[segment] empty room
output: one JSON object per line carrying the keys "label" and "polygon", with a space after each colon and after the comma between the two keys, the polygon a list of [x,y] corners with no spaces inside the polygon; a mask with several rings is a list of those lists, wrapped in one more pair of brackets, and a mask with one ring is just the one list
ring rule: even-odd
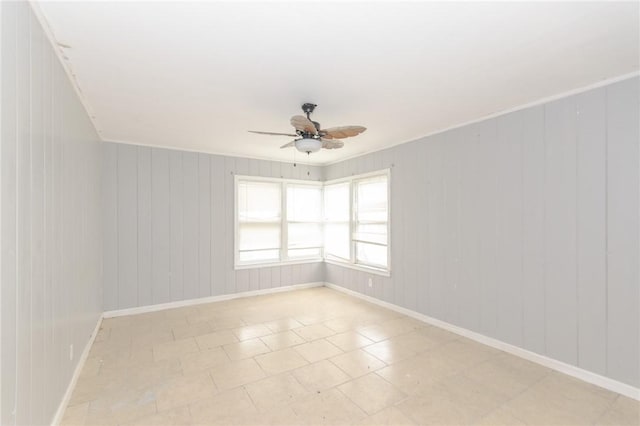
{"label": "empty room", "polygon": [[567,2],[291,1],[20,1],[0,1],[0,424],[4,426],[165,425],[640,425],[640,3],[636,1]]}

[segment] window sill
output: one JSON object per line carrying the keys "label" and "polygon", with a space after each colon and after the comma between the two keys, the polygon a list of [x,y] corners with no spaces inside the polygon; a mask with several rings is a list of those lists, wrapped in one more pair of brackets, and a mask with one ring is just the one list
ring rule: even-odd
{"label": "window sill", "polygon": [[387,277],[391,276],[390,270],[386,270],[362,265],[345,262],[336,261],[336,260],[325,259],[324,261],[325,263],[357,270],[369,273],[376,275]]}
{"label": "window sill", "polygon": [[304,259],[299,259],[283,261],[279,261],[260,263],[254,263],[240,264],[234,265],[234,270],[238,270],[253,269],[267,267],[285,266],[303,264],[315,263],[319,263],[325,260],[321,258],[306,258]]}

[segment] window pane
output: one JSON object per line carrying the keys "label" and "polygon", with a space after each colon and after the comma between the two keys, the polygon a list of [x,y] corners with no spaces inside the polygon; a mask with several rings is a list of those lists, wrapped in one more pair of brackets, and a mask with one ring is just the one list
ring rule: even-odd
{"label": "window pane", "polygon": [[366,243],[356,242],[356,259],[357,263],[361,263],[369,265],[382,267],[387,268],[387,247],[378,245],[370,244]]}
{"label": "window pane", "polygon": [[321,248],[306,248],[304,249],[298,249],[288,250],[288,258],[300,258],[321,257]]}
{"label": "window pane", "polygon": [[324,213],[325,221],[341,222],[350,221],[349,192],[349,183],[338,184],[325,186],[324,191]]}
{"label": "window pane", "polygon": [[387,177],[376,177],[376,178],[364,180],[356,182],[357,200],[357,221],[387,221]]}
{"label": "window pane", "polygon": [[238,218],[240,222],[253,221],[279,221],[281,214],[281,187],[280,183],[266,182],[250,182],[242,181],[238,183],[237,197],[238,195]]}
{"label": "window pane", "polygon": [[287,217],[288,221],[311,222],[320,222],[322,211],[322,187],[299,185],[293,185],[289,184],[287,187]]}
{"label": "window pane", "polygon": [[353,238],[356,240],[381,244],[387,244],[387,224],[386,223],[382,224],[357,224],[355,233]]}
{"label": "window pane", "polygon": [[349,227],[349,223],[325,223],[325,242],[324,246],[326,254],[338,257],[344,259],[350,259],[350,250]]}
{"label": "window pane", "polygon": [[261,250],[257,251],[239,252],[239,262],[255,262],[260,261],[275,260],[275,261],[279,260],[279,250]]}
{"label": "window pane", "polygon": [[280,245],[280,223],[240,223],[238,227],[239,233],[239,250],[279,249]]}
{"label": "window pane", "polygon": [[322,225],[315,223],[290,223],[288,226],[288,248],[295,248],[318,247],[322,247]]}

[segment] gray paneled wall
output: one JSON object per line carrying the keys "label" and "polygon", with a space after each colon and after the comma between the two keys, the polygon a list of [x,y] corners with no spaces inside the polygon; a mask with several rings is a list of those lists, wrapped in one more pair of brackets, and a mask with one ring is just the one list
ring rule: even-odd
{"label": "gray paneled wall", "polygon": [[[50,424],[67,388],[81,354],[101,314],[102,259],[101,242],[100,183],[101,151],[98,137],[50,44],[27,2],[1,2],[1,84],[2,108],[0,117],[1,137],[0,161],[1,177],[1,284],[0,291],[1,315],[0,424],[36,425]],[[74,359],[70,361],[70,345],[74,346]]]}
{"label": "gray paneled wall", "polygon": [[640,386],[640,358],[639,195],[640,189],[639,78],[631,79],[467,126],[326,167],[324,172],[327,180],[392,166],[391,189],[391,278],[374,277],[374,286],[367,287],[367,273],[327,264],[325,280],[635,386]]}
{"label": "gray paneled wall", "polygon": [[322,180],[322,169],[318,167],[222,156],[112,143],[103,143],[104,285],[104,310],[120,309],[319,281],[324,281],[323,263],[313,263],[235,271],[233,266],[234,240],[234,175],[244,175]]}

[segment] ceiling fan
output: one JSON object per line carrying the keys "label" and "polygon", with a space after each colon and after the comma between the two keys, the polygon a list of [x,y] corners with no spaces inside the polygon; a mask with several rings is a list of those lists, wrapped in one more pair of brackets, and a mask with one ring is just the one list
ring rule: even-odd
{"label": "ceiling fan", "polygon": [[285,133],[254,131],[249,132],[258,134],[295,137],[299,138],[280,147],[287,148],[295,146],[298,151],[309,153],[316,152],[322,148],[329,149],[335,149],[343,147],[344,143],[340,139],[356,136],[367,129],[362,126],[344,126],[321,129],[320,123],[311,120],[310,115],[314,110],[317,105],[310,103],[306,103],[302,105],[302,109],[306,116],[298,115],[293,116],[290,121],[291,125],[295,128],[295,133]]}

